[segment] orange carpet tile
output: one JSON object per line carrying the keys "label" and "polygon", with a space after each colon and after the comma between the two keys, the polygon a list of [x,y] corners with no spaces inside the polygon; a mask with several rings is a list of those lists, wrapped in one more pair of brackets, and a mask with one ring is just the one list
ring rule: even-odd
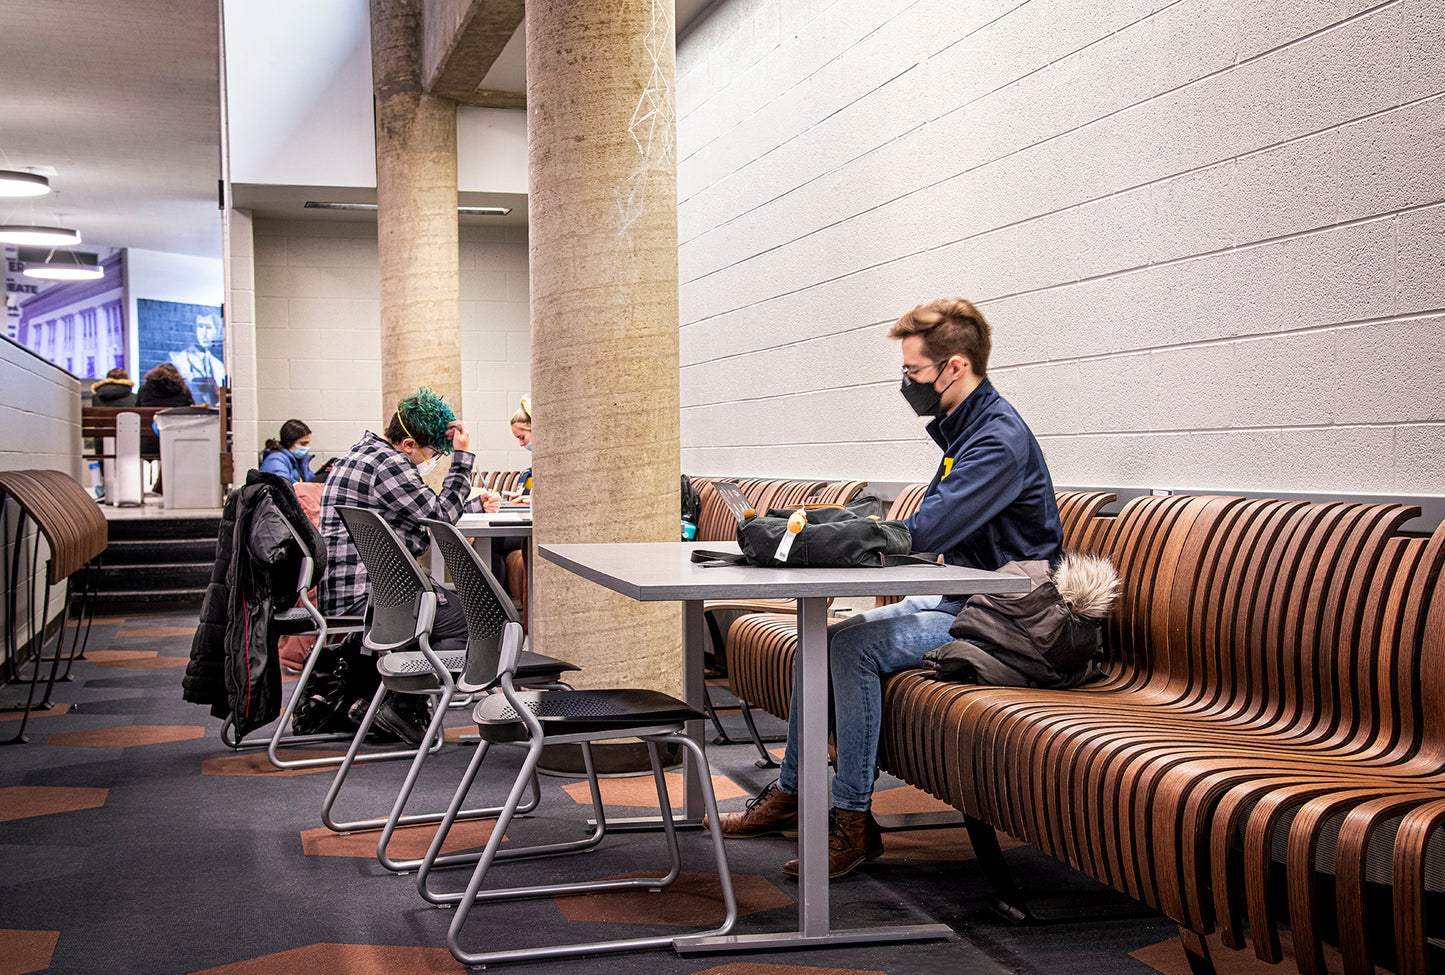
{"label": "orange carpet tile", "polygon": [[[250,752],[203,760],[201,774],[234,776],[255,775],[292,776],[318,772],[336,773],[335,767],[327,766],[293,769],[280,769],[272,765],[265,750],[258,749]],[[345,751],[309,751],[278,749],[278,757],[284,760],[304,758],[338,757],[344,755]]]}
{"label": "orange carpet tile", "polygon": [[[684,872],[659,895],[646,890],[610,892],[571,897],[555,898],[555,903],[565,918],[571,921],[664,925],[698,927],[720,923],[724,913],[721,887],[716,874]],[[732,879],[740,917],[793,904],[793,898],[758,874],[734,874]],[[656,876],[666,868],[659,864],[659,872],[640,871],[620,874],[605,879]]]}
{"label": "orange carpet tile", "polygon": [[205,737],[206,729],[200,726],[172,726],[132,725],[93,730],[52,734],[46,743],[51,746],[78,747],[103,747],[122,748],[198,739]]}
{"label": "orange carpet tile", "polygon": [[109,790],[105,788],[77,787],[13,786],[0,789],[0,821],[5,821],[101,807],[105,802]]}
{"label": "orange carpet tile", "polygon": [[[319,856],[375,858],[380,830],[360,831],[342,835],[323,827],[303,831],[301,835],[303,852],[307,855]],[[488,842],[495,824],[493,820],[473,820],[455,822],[441,851],[447,853],[468,850],[480,850]],[[416,859],[425,855],[435,834],[436,825],[422,825],[396,829],[389,847],[390,856],[399,859]]]}
{"label": "orange carpet tile", "polygon": [[[655,784],[651,775],[643,775],[600,779],[599,784],[604,805],[614,805],[653,808],[659,807]],[[716,799],[720,801],[747,795],[746,791],[726,777],[714,775],[712,779]],[[684,781],[682,773],[665,773],[668,794],[674,808],[680,807],[683,801]],[[592,800],[587,782],[583,780],[567,784],[562,788],[577,804],[590,805]]]}
{"label": "orange carpet tile", "polygon": [[0,953],[0,975],[23,975],[27,973],[44,971],[49,968],[53,953],[58,942],[59,932],[47,931],[0,929],[0,945],[4,945],[4,951]]}
{"label": "orange carpet tile", "polygon": [[314,944],[308,946],[198,971],[191,975],[338,975],[392,975],[401,971],[411,975],[457,975],[461,968],[444,947],[407,947],[376,945]]}

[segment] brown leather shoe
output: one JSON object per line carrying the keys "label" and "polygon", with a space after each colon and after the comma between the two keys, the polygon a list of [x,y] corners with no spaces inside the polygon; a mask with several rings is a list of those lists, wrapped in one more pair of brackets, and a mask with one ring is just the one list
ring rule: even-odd
{"label": "brown leather shoe", "polygon": [[[723,837],[729,839],[741,839],[772,835],[797,836],[798,802],[796,796],[782,791],[775,783],[767,787],[757,796],[749,801],[745,810],[740,813],[728,813],[720,816],[719,823]],[[709,828],[705,818],[703,828]]]}
{"label": "brown leather shoe", "polygon": [[[869,811],[858,811],[835,809],[831,812],[831,825],[829,841],[829,878],[839,878],[851,872],[864,863],[881,857],[884,849],[881,830]],[[799,861],[795,859],[787,862],[783,867],[783,873],[796,877],[799,872]]]}

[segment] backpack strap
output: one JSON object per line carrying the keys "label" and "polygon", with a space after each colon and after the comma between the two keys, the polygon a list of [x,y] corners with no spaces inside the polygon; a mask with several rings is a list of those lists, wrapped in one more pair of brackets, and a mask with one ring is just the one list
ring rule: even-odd
{"label": "backpack strap", "polygon": [[[745,555],[716,551],[698,549],[691,552],[691,561],[704,567],[737,566],[752,566]],[[944,564],[931,559],[912,555],[884,555],[882,559],[882,566],[921,565],[938,567]],[[793,568],[804,568],[801,566],[793,566]]]}
{"label": "backpack strap", "polygon": [[731,553],[698,549],[691,552],[691,562],[707,567],[750,565],[745,556],[737,553]]}

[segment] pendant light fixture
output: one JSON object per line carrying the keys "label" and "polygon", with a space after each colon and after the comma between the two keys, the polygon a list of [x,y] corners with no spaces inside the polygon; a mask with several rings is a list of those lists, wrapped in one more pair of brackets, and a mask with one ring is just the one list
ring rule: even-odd
{"label": "pendant light fixture", "polygon": [[78,230],[55,226],[45,226],[18,224],[0,224],[0,242],[23,245],[46,246],[65,246],[81,243],[81,234]]}
{"label": "pendant light fixture", "polygon": [[42,261],[23,260],[23,276],[46,280],[69,281],[94,280],[104,277],[104,270],[100,267],[97,254],[52,249]]}
{"label": "pendant light fixture", "polygon": [[[12,209],[0,219],[0,243],[45,247],[71,246],[81,242],[81,233],[77,230],[63,226],[64,218],[61,213],[51,210],[55,222],[46,222],[43,218],[37,219],[35,199],[33,197],[23,202],[23,206],[28,208],[28,219],[17,212],[22,205],[18,200]],[[55,195],[57,201],[60,195],[57,191]]]}
{"label": "pendant light fixture", "polygon": [[50,192],[49,180],[44,176],[35,173],[10,170],[0,170],[0,197],[25,197],[40,196]]}

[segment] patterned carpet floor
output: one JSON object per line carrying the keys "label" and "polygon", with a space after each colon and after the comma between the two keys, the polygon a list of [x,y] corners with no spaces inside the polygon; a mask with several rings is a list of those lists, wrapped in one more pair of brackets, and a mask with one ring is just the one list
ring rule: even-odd
{"label": "patterned carpet floor", "polygon": [[[208,710],[182,702],[179,689],[197,616],[192,612],[96,619],[86,658],[54,692],[55,708],[31,715],[25,744],[0,748],[0,975],[103,973],[281,975],[460,972],[444,944],[452,911],[427,905],[417,894],[414,876],[389,874],[375,860],[376,833],[339,836],[322,827],[319,812],[333,772],[275,771],[261,750],[236,752],[224,746]],[[957,932],[951,940],[751,954],[679,956],[667,949],[493,966],[514,973],[644,971],[661,975],[862,975],[866,973],[1186,973],[1173,925],[1154,916],[1029,927],[1010,926],[987,908],[987,889],[962,828],[888,834],[886,856],[832,885],[834,927],[941,922]],[[705,834],[695,831],[683,834],[683,879],[661,894],[618,894],[480,905],[468,919],[468,947],[530,946],[555,941],[671,934],[715,923],[722,910]],[[797,884],[779,869],[796,851],[792,839],[768,838],[727,844],[742,914],[736,934],[783,930],[795,927]],[[667,864],[659,835],[621,832],[590,854],[498,866],[496,876],[524,882],[620,875]],[[547,775],[538,813],[512,825],[507,842],[579,836],[591,809],[584,783]],[[721,808],[735,811],[776,773],[756,767],[750,745],[711,745],[708,753]],[[347,818],[383,814],[401,784],[405,762],[357,767],[338,802],[337,814]],[[454,741],[468,725],[465,711],[449,717],[449,745],[426,765],[410,810],[443,809],[471,751]],[[1091,896],[1102,892],[1093,882],[1029,848],[1010,844],[1009,861],[1028,889]],[[604,780],[609,816],[644,816],[658,805],[649,777]],[[473,796],[498,802],[521,760],[517,749],[495,749]],[[932,798],[885,778],[875,803],[881,812],[937,809]],[[1236,953],[1216,948],[1220,972],[1282,971]],[[392,854],[419,855],[431,838],[430,826],[399,832]],[[489,831],[485,824],[456,829],[455,848],[480,847]],[[0,715],[0,738],[13,737],[18,716]],[[4,704],[23,700],[22,686],[5,687]],[[460,888],[467,873],[452,870],[438,876]]]}

